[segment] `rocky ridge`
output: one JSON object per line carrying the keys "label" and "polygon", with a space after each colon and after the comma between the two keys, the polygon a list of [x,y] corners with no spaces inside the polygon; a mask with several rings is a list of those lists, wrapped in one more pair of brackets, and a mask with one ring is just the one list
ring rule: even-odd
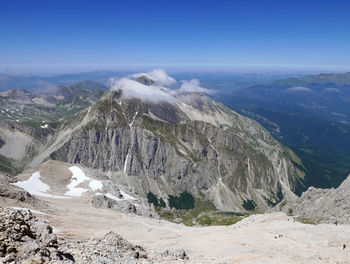
{"label": "rocky ridge", "polygon": [[350,179],[349,175],[345,181],[337,188],[325,189],[311,187],[299,197],[291,193],[286,196],[284,200],[275,207],[273,211],[281,211],[299,218],[303,221],[307,221],[313,223],[323,223],[350,224],[350,205],[348,201],[350,200]]}

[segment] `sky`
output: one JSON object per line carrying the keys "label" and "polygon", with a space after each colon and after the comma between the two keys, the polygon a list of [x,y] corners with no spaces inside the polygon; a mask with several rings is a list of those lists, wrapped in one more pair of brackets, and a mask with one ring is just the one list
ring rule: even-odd
{"label": "sky", "polygon": [[164,68],[219,69],[245,69],[252,71],[275,69],[289,69],[335,71],[350,71],[350,1],[277,0],[207,1],[150,1],[133,1],[47,0],[43,1],[35,0],[0,0],[0,70],[33,69],[39,70],[78,69],[108,69],[117,68],[124,69],[158,67]]}

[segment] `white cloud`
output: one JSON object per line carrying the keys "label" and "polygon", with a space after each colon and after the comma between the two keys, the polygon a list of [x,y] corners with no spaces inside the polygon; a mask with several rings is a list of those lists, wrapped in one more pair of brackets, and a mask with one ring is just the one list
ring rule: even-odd
{"label": "white cloud", "polygon": [[[175,79],[167,75],[165,71],[161,69],[157,69],[151,71],[147,73],[141,73],[133,74],[123,78],[119,79],[111,79],[110,84],[112,90],[123,90],[123,98],[136,98],[153,102],[163,101],[170,102],[174,102],[180,100],[186,100],[185,96],[181,96],[186,94],[195,92],[200,93],[205,93],[209,94],[214,92],[213,91],[202,87],[201,88],[199,80],[195,79],[188,81],[185,80],[181,81],[182,85],[179,89],[171,89],[167,87],[177,82]],[[150,78],[156,82],[149,86],[137,82],[134,78],[137,78],[144,75]]]}
{"label": "white cloud", "polygon": [[293,87],[286,89],[289,91],[304,92],[311,92],[313,91],[309,88],[305,87]]}
{"label": "white cloud", "polygon": [[182,92],[195,92],[202,93],[211,94],[215,91],[207,89],[200,86],[200,83],[198,79],[193,79],[188,81],[186,80],[181,81],[182,83],[182,84],[179,90],[177,90],[181,93]]}
{"label": "white cloud", "polygon": [[170,93],[169,89],[162,86],[153,85],[149,86],[140,83],[134,80],[126,78],[122,78],[113,81],[112,88],[114,90],[119,90],[119,89],[123,91],[123,97],[128,98],[137,98],[154,102],[159,101],[175,101],[175,96]]}
{"label": "white cloud", "polygon": [[133,74],[132,76],[136,78],[141,76],[144,75],[148,77],[154,81],[157,85],[168,86],[169,86],[176,83],[176,80],[173,78],[167,75],[167,73],[162,69],[155,69],[146,73],[141,73]]}

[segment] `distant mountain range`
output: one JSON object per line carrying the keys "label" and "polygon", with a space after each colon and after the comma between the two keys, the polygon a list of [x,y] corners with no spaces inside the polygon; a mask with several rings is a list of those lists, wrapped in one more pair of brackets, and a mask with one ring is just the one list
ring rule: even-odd
{"label": "distant mountain range", "polygon": [[306,184],[318,187],[326,187],[337,186],[343,181],[350,171],[350,73],[343,74],[324,74],[312,75],[299,78],[291,78],[258,85],[253,85],[240,89],[233,90],[230,94],[217,94],[216,99],[224,103],[237,111],[258,121],[262,124],[279,140],[293,149],[302,159],[308,170]]}
{"label": "distant mountain range", "polygon": [[120,77],[130,73],[130,72],[99,71],[98,71],[93,72],[73,73],[67,74],[63,74],[46,77],[44,76],[24,76],[20,75],[0,74],[0,91],[4,91],[12,89],[22,89],[39,91],[44,91],[55,88],[56,86],[63,85],[69,85],[86,80],[90,80],[97,81],[103,85],[107,85],[110,78],[113,77]]}
{"label": "distant mountain range", "polygon": [[[43,76],[37,75],[31,76],[11,74],[4,74],[0,73],[0,91],[4,91],[12,89],[40,90],[43,91],[54,88],[59,85],[68,85],[87,80],[93,80],[105,85],[109,82],[110,78],[121,77],[134,73],[129,71],[91,71],[93,72],[72,73],[52,75],[53,76]],[[238,88],[245,87],[249,84],[264,83],[269,82],[273,80],[297,76],[295,75],[282,74],[280,75],[271,75],[240,73],[218,72],[214,73],[206,72],[179,72],[173,74],[176,79],[191,79],[195,78],[201,80],[203,85],[222,92],[226,92],[230,91],[234,88]]]}

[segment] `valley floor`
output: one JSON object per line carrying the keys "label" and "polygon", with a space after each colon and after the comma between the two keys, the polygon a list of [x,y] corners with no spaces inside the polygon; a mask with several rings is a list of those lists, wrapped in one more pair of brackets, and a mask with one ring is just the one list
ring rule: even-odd
{"label": "valley floor", "polygon": [[[138,244],[144,247],[147,251],[162,252],[166,250],[173,250],[184,249],[190,259],[184,263],[350,263],[350,225],[331,225],[327,224],[315,225],[302,224],[282,213],[277,213],[253,215],[244,219],[236,224],[229,226],[191,227],[172,223],[162,220],[152,219],[130,214],[123,214],[108,210],[93,208],[90,204],[88,195],[77,198],[70,199],[40,198],[49,204],[49,209],[40,209],[43,214],[33,211],[37,217],[45,219],[56,230],[58,237],[68,240],[83,240],[102,236],[111,230],[118,233],[127,240],[134,244]],[[21,205],[9,199],[0,198],[1,206],[20,207]],[[346,249],[342,249],[345,243]]]}

